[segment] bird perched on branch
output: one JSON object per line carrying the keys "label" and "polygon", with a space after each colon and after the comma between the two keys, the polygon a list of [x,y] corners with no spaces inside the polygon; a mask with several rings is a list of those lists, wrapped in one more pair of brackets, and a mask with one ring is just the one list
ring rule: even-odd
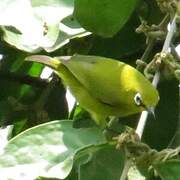
{"label": "bird perched on branch", "polygon": [[50,58],[52,57],[41,55],[34,55],[26,58],[26,60],[29,61],[39,62],[52,68],[55,72],[63,81],[65,86],[69,88],[71,92],[82,107],[88,111],[97,124],[103,127],[106,126],[108,117],[113,116],[122,117],[141,112],[141,111],[145,110],[149,110],[156,106],[158,102],[159,98],[158,92],[146,78],[138,71],[134,68],[129,65],[119,61],[113,59],[95,56],[78,55],[70,56],[65,56]]}

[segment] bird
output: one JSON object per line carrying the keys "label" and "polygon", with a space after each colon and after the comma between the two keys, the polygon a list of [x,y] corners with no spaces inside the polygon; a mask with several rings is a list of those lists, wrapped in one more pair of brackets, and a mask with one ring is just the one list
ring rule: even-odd
{"label": "bird", "polygon": [[31,61],[44,64],[52,68],[57,75],[63,80],[64,86],[68,88],[72,94],[76,99],[80,106],[90,113],[93,120],[101,127],[106,127],[108,122],[109,117],[123,117],[139,113],[145,110],[149,111],[156,106],[159,100],[159,95],[156,89],[146,77],[141,73],[133,67],[121,61],[110,58],[102,57],[98,56],[84,55],[80,55],[76,54],[72,56],[67,56],[51,57],[44,55],[34,55],[30,56],[25,59],[27,61]]}

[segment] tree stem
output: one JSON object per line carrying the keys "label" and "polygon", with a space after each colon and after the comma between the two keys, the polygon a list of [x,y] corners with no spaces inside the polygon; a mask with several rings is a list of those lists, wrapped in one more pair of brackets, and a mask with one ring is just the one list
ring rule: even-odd
{"label": "tree stem", "polygon": [[0,79],[2,80],[6,79],[5,80],[13,81],[12,82],[14,81],[20,83],[29,85],[37,87],[42,87],[42,88],[46,87],[49,83],[49,81],[47,80],[41,79],[38,77],[34,77],[27,75],[21,75],[17,73],[13,72],[0,72]]}
{"label": "tree stem", "polygon": [[[175,15],[173,19],[171,24],[170,25],[170,29],[167,34],[166,37],[163,47],[161,52],[166,53],[168,53],[173,36],[176,30],[176,19],[177,15]],[[147,120],[148,116],[148,112],[147,111],[143,111],[141,114],[136,130],[136,132],[141,140],[143,133]],[[127,176],[130,166],[131,168],[132,161],[131,159],[127,159],[125,162],[125,165],[122,174],[120,178],[120,180],[125,180]],[[160,71],[158,70],[155,74],[155,75],[152,82],[153,86],[157,88],[158,82],[159,84],[160,76]]]}
{"label": "tree stem", "polygon": [[125,163],[123,171],[121,175],[120,180],[125,180],[127,176],[127,174],[129,170],[129,168],[130,168],[132,163],[131,159],[127,159]]}
{"label": "tree stem", "polygon": [[171,24],[170,25],[170,29],[167,34],[164,44],[162,50],[162,52],[167,53],[169,51],[170,45],[171,42],[174,34],[176,30],[176,19],[177,15],[175,15],[173,19]]}

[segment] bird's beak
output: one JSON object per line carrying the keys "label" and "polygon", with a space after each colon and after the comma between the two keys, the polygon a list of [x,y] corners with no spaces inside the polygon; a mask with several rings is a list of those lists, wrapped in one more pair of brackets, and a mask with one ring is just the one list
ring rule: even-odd
{"label": "bird's beak", "polygon": [[155,120],[155,108],[153,107],[147,107],[146,110],[147,110],[149,114],[151,114],[154,118]]}

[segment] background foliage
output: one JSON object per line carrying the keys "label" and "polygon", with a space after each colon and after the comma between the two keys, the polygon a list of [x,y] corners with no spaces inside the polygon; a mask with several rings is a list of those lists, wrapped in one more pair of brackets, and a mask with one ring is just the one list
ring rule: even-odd
{"label": "background foliage", "polygon": [[[118,180],[123,170],[125,159],[125,155],[123,151],[117,150],[114,143],[107,142],[102,131],[94,125],[89,116],[82,108],[76,107],[74,115],[75,121],[68,119],[69,115],[67,103],[65,96],[65,90],[60,80],[53,73],[50,78],[42,79],[41,76],[44,66],[36,63],[24,62],[24,58],[34,53],[52,56],[61,55],[72,55],[76,53],[109,57],[123,61],[134,66],[137,59],[141,57],[147,46],[146,36],[142,33],[136,33],[136,29],[144,20],[150,26],[153,24],[159,24],[166,15],[166,12],[162,12],[158,6],[156,0],[131,0],[127,1],[123,0],[105,0],[101,1],[95,0],[22,0],[0,0],[0,26],[1,30],[0,53],[2,57],[0,64],[0,124],[3,129],[8,125],[13,125],[12,131],[9,134],[9,142],[5,148],[4,152],[0,157],[0,172],[2,179],[36,179],[57,178],[61,179],[72,180],[80,179],[83,180],[101,179],[106,180]],[[152,148],[160,151],[168,147],[178,148],[180,142],[179,129],[179,104],[178,81],[172,77],[167,79],[162,77],[158,86],[158,90],[160,94],[160,101],[156,109],[156,119],[149,117],[145,130],[142,141],[147,144]],[[140,179],[147,178],[152,179],[159,178],[167,180],[180,179],[180,174],[178,170],[180,167],[180,161],[177,154],[167,161],[158,161],[150,167],[133,166],[128,175],[130,179]],[[135,129],[140,115],[119,119],[119,126],[114,129],[120,133],[128,126]],[[156,53],[161,51],[165,39],[161,38],[156,41],[146,61],[150,61]],[[178,35],[174,44],[178,44]]]}

